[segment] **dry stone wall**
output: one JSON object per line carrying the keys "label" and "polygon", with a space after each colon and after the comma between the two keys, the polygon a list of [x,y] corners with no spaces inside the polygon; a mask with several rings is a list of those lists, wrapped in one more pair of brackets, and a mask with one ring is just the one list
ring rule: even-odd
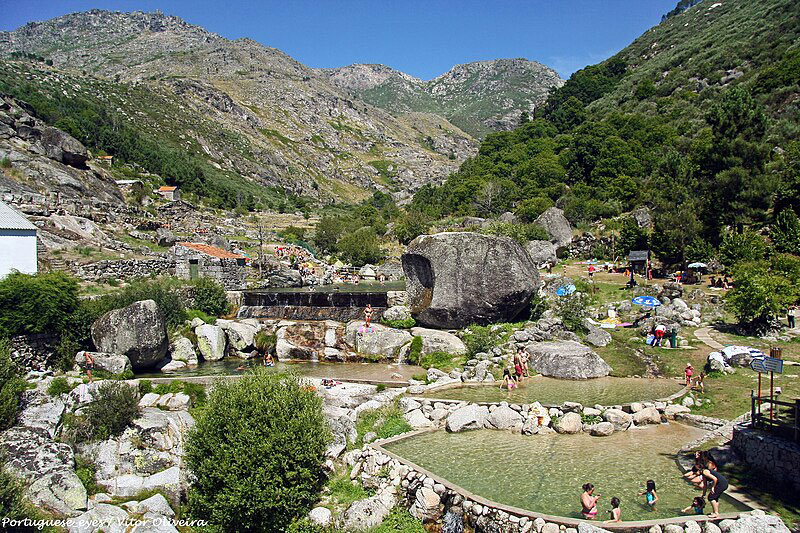
{"label": "dry stone wall", "polygon": [[793,486],[796,490],[800,490],[800,445],[789,440],[762,432],[747,425],[743,424],[734,428],[732,446],[739,456],[748,464],[776,480]]}

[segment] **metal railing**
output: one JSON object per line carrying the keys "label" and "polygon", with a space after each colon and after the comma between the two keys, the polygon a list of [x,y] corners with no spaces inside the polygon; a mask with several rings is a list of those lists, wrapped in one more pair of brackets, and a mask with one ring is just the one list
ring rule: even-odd
{"label": "metal railing", "polygon": [[764,430],[791,440],[800,444],[800,398],[789,401],[781,401],[776,398],[765,396],[759,397],[755,392],[751,390],[751,423],[752,427]]}

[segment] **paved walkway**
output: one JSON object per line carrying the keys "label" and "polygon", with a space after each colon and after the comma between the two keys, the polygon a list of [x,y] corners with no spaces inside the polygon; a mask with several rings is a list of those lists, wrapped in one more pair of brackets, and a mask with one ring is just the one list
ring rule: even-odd
{"label": "paved walkway", "polygon": [[703,327],[705,328],[700,328],[695,331],[696,338],[711,348],[718,351],[725,347],[723,345],[715,340],[710,336],[711,327]]}

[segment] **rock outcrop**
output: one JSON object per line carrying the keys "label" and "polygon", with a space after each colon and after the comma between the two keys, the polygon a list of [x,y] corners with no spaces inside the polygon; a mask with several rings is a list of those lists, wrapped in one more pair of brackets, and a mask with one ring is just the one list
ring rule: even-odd
{"label": "rock outcrop", "polygon": [[569,245],[572,239],[572,228],[569,222],[564,215],[562,210],[555,207],[551,207],[543,212],[536,220],[535,222],[544,228],[550,237],[550,242],[559,247],[564,247]]}
{"label": "rock outcrop", "polygon": [[567,379],[587,379],[607,376],[612,369],[607,363],[588,347],[574,341],[552,341],[550,342],[536,342],[528,344],[525,349],[530,356],[529,366],[545,376]]}
{"label": "rock outcrop", "polygon": [[145,369],[153,366],[165,357],[169,345],[164,318],[155,301],[151,300],[144,300],[132,304],[126,307],[110,311],[99,318],[91,327],[91,336],[96,347],[102,352],[123,354],[128,357],[134,369]]}
{"label": "rock outcrop", "polygon": [[510,238],[485,235],[469,232],[453,232],[419,236],[412,241],[402,258],[410,307],[414,318],[424,325],[440,328],[460,328],[473,323],[487,323],[512,320],[524,309],[539,285],[539,276],[536,266],[522,247]]}

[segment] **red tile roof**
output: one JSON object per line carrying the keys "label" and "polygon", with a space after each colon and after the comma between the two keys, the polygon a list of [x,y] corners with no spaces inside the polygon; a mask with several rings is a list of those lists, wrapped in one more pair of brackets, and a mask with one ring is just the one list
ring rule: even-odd
{"label": "red tile roof", "polygon": [[157,190],[160,192],[171,192],[177,190],[177,187],[175,186],[162,186]]}
{"label": "red tile roof", "polygon": [[198,251],[207,255],[223,259],[245,259],[245,256],[238,254],[216,247],[202,243],[182,242],[177,242],[178,245]]}

